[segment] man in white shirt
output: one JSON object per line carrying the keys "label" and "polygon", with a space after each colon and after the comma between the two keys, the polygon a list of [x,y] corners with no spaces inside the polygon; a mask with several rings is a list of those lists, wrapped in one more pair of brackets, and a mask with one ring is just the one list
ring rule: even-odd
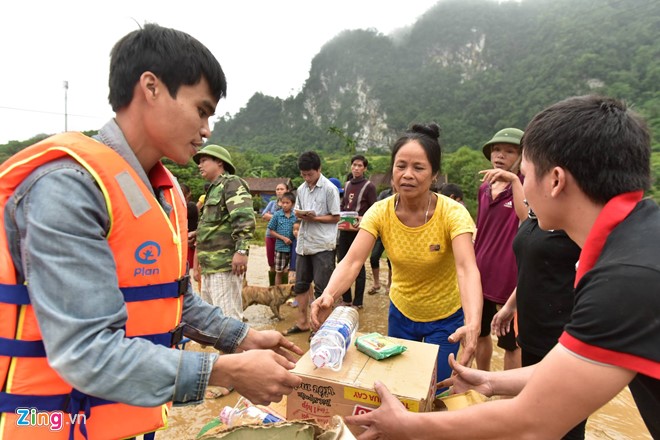
{"label": "man in white shirt", "polygon": [[308,309],[309,299],[308,292],[313,280],[315,297],[320,296],[327,284],[335,266],[335,251],[337,236],[337,224],[340,218],[340,205],[338,189],[321,173],[321,160],[317,152],[310,151],[301,154],[298,160],[298,167],[305,182],[300,185],[297,191],[297,198],[294,210],[295,215],[301,222],[296,245],[297,260],[296,265],[296,281],[294,289],[298,303],[298,316],[296,324],[283,333],[289,335],[309,331],[310,327],[308,316]]}

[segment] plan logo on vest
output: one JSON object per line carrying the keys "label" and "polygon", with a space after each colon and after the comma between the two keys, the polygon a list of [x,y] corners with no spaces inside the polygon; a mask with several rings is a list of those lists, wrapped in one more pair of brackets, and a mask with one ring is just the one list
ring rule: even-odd
{"label": "plan logo on vest", "polygon": [[[134,254],[135,260],[140,264],[149,266],[156,263],[161,253],[160,245],[156,242],[152,241],[147,241],[138,246]],[[134,276],[150,276],[159,274],[159,269],[156,267],[136,267],[134,271]]]}
{"label": "plan logo on vest", "polygon": [[508,201],[506,202],[505,202],[503,206],[507,208],[513,208],[513,204],[512,201]]}

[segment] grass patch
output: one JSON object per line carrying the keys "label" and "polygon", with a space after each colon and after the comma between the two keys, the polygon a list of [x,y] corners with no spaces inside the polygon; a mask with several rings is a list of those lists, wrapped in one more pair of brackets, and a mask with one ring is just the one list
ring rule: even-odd
{"label": "grass patch", "polygon": [[260,214],[256,214],[256,227],[253,240],[250,241],[250,244],[254,245],[265,246],[265,235],[267,227],[268,222],[262,218]]}

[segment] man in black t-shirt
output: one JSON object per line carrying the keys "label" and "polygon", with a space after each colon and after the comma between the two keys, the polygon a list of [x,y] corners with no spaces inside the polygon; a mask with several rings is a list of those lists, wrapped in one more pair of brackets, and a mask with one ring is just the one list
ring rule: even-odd
{"label": "man in black t-shirt", "polygon": [[383,403],[379,409],[364,415],[345,417],[348,423],[366,427],[369,438],[427,438],[442,432],[442,439],[486,438],[560,438],[574,426],[606,403],[628,385],[645,424],[654,438],[660,438],[660,263],[657,254],[660,244],[660,208],[652,200],[642,200],[644,190],[650,188],[650,133],[644,121],[618,100],[595,96],[572,97],[553,105],[536,115],[525,129],[521,170],[525,176],[523,190],[530,207],[536,213],[541,229],[564,230],[582,249],[576,273],[575,302],[572,315],[557,345],[535,366],[501,372],[486,372],[463,367],[449,357],[456,374],[439,386],[453,385],[456,393],[472,388],[487,395],[502,394],[516,397],[485,403],[457,411],[411,414],[378,382],[375,386]]}

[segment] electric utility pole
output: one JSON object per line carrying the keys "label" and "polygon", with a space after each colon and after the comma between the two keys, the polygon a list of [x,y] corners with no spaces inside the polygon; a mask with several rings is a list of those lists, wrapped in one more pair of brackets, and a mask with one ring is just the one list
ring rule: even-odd
{"label": "electric utility pole", "polygon": [[65,80],[63,83],[64,89],[64,132],[68,131],[68,109],[67,105],[68,85],[68,81]]}

